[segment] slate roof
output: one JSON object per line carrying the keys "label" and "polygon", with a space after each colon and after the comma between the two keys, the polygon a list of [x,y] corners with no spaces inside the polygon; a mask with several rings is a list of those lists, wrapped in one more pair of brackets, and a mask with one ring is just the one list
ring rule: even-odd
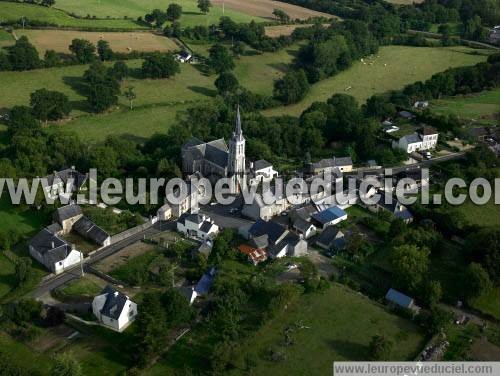
{"label": "slate roof", "polygon": [[207,220],[205,220],[200,228],[201,231],[205,233],[208,233],[214,224],[211,222]]}
{"label": "slate roof", "polygon": [[316,220],[322,224],[325,224],[340,218],[346,215],[346,212],[340,208],[336,206],[334,206],[329,208],[318,213],[316,213],[312,214],[312,217]]}
{"label": "slate roof", "polygon": [[178,222],[184,224],[188,221],[197,224],[201,224],[204,220],[203,216],[201,214],[197,213],[184,213],[179,217]]}
{"label": "slate roof", "polygon": [[195,290],[198,295],[204,295],[208,293],[214,281],[217,271],[215,267],[212,267],[206,272],[198,282],[195,287]]}
{"label": "slate roof", "polygon": [[343,233],[338,229],[334,227],[330,226],[322,232],[318,238],[317,237],[316,243],[320,244],[328,248],[344,249],[346,245],[345,237]]}
{"label": "slate roof", "polygon": [[312,165],[314,169],[322,168],[335,167],[339,167],[348,166],[353,164],[351,157],[345,157],[337,158],[333,157],[335,158],[323,159],[316,163],[313,163]]}
{"label": "slate roof", "polygon": [[300,218],[297,218],[293,224],[294,227],[300,231],[304,233],[312,226],[313,226],[311,223],[299,217]]}
{"label": "slate roof", "polygon": [[117,320],[121,314],[128,300],[127,296],[116,290],[112,287],[107,285],[100,295],[106,294],[106,300],[101,310],[101,314],[107,317]]}
{"label": "slate roof", "polygon": [[68,168],[60,171],[56,171],[52,174],[45,177],[49,186],[52,186],[58,177],[65,185],[68,181],[71,177],[73,180],[73,188],[78,189],[84,185],[87,179],[87,175],[79,172],[73,168]]}
{"label": "slate roof", "polygon": [[226,144],[224,140],[220,139],[205,143],[198,139],[193,137],[186,142],[183,146],[182,149],[186,152],[192,153],[195,158],[192,159],[204,159],[222,168],[226,168],[228,164],[228,149]]}
{"label": "slate roof", "polygon": [[56,263],[65,259],[72,249],[71,245],[51,232],[48,228],[44,228],[36,235],[31,239],[29,245],[34,248],[37,252],[41,254],[48,263],[52,265]]}
{"label": "slate roof", "polygon": [[398,291],[391,288],[392,289],[389,289],[385,297],[388,301],[392,302],[402,307],[407,308],[411,308],[414,302],[414,300],[408,296]]}
{"label": "slate roof", "polygon": [[399,114],[399,116],[404,118],[409,119],[413,117],[413,114],[411,112],[407,111],[400,111]]}
{"label": "slate roof", "polygon": [[269,242],[274,243],[282,237],[288,230],[283,226],[278,223],[271,221],[266,221],[259,219],[249,230],[249,234],[253,237],[258,237],[264,235],[268,235]]}
{"label": "slate roof", "polygon": [[417,133],[413,133],[415,134],[406,135],[401,138],[404,139],[405,139],[407,144],[409,144],[418,143],[422,141],[420,135]]}
{"label": "slate roof", "polygon": [[269,244],[268,236],[267,234],[263,234],[263,235],[252,238],[249,242],[249,245],[255,248],[262,249],[266,249]]}
{"label": "slate roof", "polygon": [[73,226],[73,230],[82,236],[87,238],[98,244],[102,245],[108,239],[110,235],[96,224],[86,217],[81,217]]}
{"label": "slate roof", "polygon": [[254,170],[256,171],[267,168],[272,166],[273,165],[269,162],[265,160],[257,160],[259,161],[254,162]]}
{"label": "slate roof", "polygon": [[79,215],[83,214],[80,206],[75,204],[70,204],[65,206],[64,206],[57,209],[54,214],[54,218],[57,222],[61,223],[65,220],[72,218]]}

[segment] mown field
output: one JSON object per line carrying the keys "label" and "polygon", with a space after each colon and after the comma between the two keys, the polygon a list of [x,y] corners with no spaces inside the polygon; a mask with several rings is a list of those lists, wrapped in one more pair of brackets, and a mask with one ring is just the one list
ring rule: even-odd
{"label": "mown field", "polygon": [[284,106],[264,111],[265,115],[274,116],[287,114],[298,116],[315,101],[324,101],[336,93],[345,93],[353,96],[361,103],[374,94],[399,89],[410,83],[429,78],[434,74],[453,67],[472,65],[486,60],[489,51],[472,49],[465,47],[447,47],[426,48],[403,46],[386,46],[380,48],[379,54],[371,59],[365,59],[366,65],[358,61],[349,69],[335,76],[313,85],[306,98],[297,104],[289,106]]}
{"label": "mown field", "polygon": [[[115,18],[122,18],[126,16],[132,19],[137,19],[137,17],[141,17],[155,9],[166,10],[169,4],[174,1],[154,0],[131,0],[123,1],[117,4],[116,0],[58,0],[55,7],[80,16],[95,15],[101,18],[108,16]],[[204,15],[197,7],[197,0],[176,0],[175,2],[183,7],[183,13],[180,22],[183,27],[188,26],[213,24],[218,22],[221,16],[223,16],[222,6],[213,6],[208,14]],[[230,17],[236,22],[264,21],[260,17],[226,7],[224,15]]]}
{"label": "mown field", "polygon": [[6,2],[2,1],[0,8],[0,19],[11,21],[18,21],[24,16],[29,26],[29,20],[34,20],[44,22],[63,27],[85,28],[108,29],[144,29],[145,27],[132,20],[122,19],[81,19],[73,17],[66,13],[58,9],[21,3]]}
{"label": "mown field", "polygon": [[[249,340],[241,342],[241,358],[235,363],[244,365],[243,358],[248,357],[255,360],[255,365],[252,369],[252,375],[321,375],[330,373],[333,360],[363,360],[369,357],[368,345],[373,335],[382,334],[394,344],[391,353],[391,360],[412,360],[421,349],[425,341],[424,337],[413,323],[390,313],[383,307],[343,286],[335,284],[324,294],[303,295],[300,302],[288,308],[286,312],[266,323]],[[149,371],[147,375],[163,375],[173,373],[171,367],[175,364],[184,364],[189,366],[189,359],[183,359],[183,350],[189,355],[190,339],[187,335],[171,349],[164,359]],[[278,362],[266,361],[270,349],[277,349],[285,353],[285,359]],[[284,346],[286,328],[305,326],[301,329],[295,329],[291,335],[294,345]],[[243,369],[233,369],[227,373],[231,375],[248,374]]]}
{"label": "mown field", "polygon": [[444,114],[453,114],[459,117],[460,119],[473,121],[474,124],[495,125],[500,117],[500,89],[495,89],[495,90],[483,92],[478,94],[473,94],[465,96],[459,96],[431,101],[431,107],[432,111]]}
{"label": "mown field", "polygon": [[99,40],[104,40],[108,41],[113,51],[126,53],[133,50],[140,51],[171,51],[180,49],[171,39],[148,32],[90,32],[63,30],[15,30],[17,36],[26,36],[42,55],[47,50],[52,50],[63,53],[70,53],[69,46],[74,38],[85,39],[96,45]]}

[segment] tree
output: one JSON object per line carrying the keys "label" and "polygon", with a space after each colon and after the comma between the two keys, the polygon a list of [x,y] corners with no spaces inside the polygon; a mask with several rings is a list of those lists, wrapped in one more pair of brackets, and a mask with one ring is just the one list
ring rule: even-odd
{"label": "tree", "polygon": [[477,263],[471,263],[468,267],[465,275],[466,287],[466,298],[470,301],[480,296],[489,292],[492,287],[492,283],[487,272],[483,269],[481,265]]}
{"label": "tree", "polygon": [[169,21],[170,20],[172,22],[177,20],[180,19],[180,18],[182,14],[182,8],[179,4],[173,3],[172,3],[168,6],[166,14]]}
{"label": "tree", "polygon": [[234,56],[235,57],[237,58],[244,54],[245,50],[245,45],[244,43],[240,41],[237,41],[232,45],[231,50]]}
{"label": "tree", "polygon": [[54,5],[55,5],[56,1],[54,0],[41,0],[41,5],[43,6],[50,7]]}
{"label": "tree", "polygon": [[78,62],[84,64],[89,63],[93,61],[95,57],[94,52],[95,54],[95,47],[92,43],[87,40],[81,39],[73,39],[71,45],[70,43],[69,49],[75,56]]}
{"label": "tree", "polygon": [[130,104],[130,109],[133,109],[133,100],[137,99],[136,98],[136,95],[133,86],[128,86],[124,94],[125,98],[126,97]]}
{"label": "tree", "polygon": [[219,74],[226,71],[232,70],[234,67],[234,61],[227,48],[220,44],[216,44],[211,47],[209,51],[208,66],[214,71]]}
{"label": "tree", "polygon": [[159,9],[154,9],[151,15],[150,22],[150,23],[154,21],[155,22],[157,27],[161,27],[166,21],[168,18],[167,13],[165,12],[163,12]]}
{"label": "tree", "polygon": [[[500,279],[500,230],[493,228],[486,228],[474,233],[473,233],[467,238],[466,247],[470,254],[471,260],[480,263],[487,272],[492,280],[497,281]],[[483,161],[487,160],[487,156],[482,156]]]}
{"label": "tree", "polygon": [[101,61],[111,60],[113,57],[113,52],[109,44],[110,43],[105,40],[99,40],[97,44],[97,51]]}
{"label": "tree", "polygon": [[306,76],[303,70],[293,71],[288,72],[284,77],[274,82],[274,97],[282,102],[283,104],[288,105],[299,102],[302,98],[303,99],[309,90],[309,84]]}
{"label": "tree", "polygon": [[55,357],[55,361],[50,373],[53,376],[82,376],[83,374],[81,367],[79,363],[74,357],[72,353],[67,352],[60,354]]}
{"label": "tree", "polygon": [[198,4],[197,5],[201,12],[205,14],[207,14],[212,6],[210,0],[198,0]]}
{"label": "tree", "polygon": [[118,81],[121,81],[129,75],[129,69],[127,65],[124,61],[117,61],[110,69],[110,74],[115,77]]}
{"label": "tree", "polygon": [[21,286],[25,284],[30,278],[31,259],[28,257],[21,257],[16,260],[15,267],[15,271],[17,286]]}
{"label": "tree", "polygon": [[443,294],[442,291],[441,283],[440,282],[435,280],[430,280],[432,281],[428,281],[425,285],[424,293],[424,297],[426,302],[429,307],[432,307],[438,303],[441,299]]}
{"label": "tree", "polygon": [[49,68],[58,66],[61,62],[60,56],[59,55],[56,51],[52,50],[46,50],[44,57],[44,63],[45,67]]}
{"label": "tree", "polygon": [[71,106],[68,98],[65,94],[55,91],[50,91],[46,89],[40,89],[31,94],[30,99],[30,104],[33,109],[33,113],[36,118],[42,121],[54,120],[58,120],[63,118],[69,114],[71,110]]}
{"label": "tree", "polygon": [[427,248],[420,249],[414,245],[402,245],[393,249],[391,259],[394,271],[394,276],[396,280],[396,284],[404,289],[411,291],[415,291],[421,284],[428,269],[429,260],[428,257],[430,253]]}
{"label": "tree", "polygon": [[376,361],[381,361],[389,359],[393,344],[389,341],[388,341],[384,335],[376,335],[372,337],[369,345],[369,349],[370,359]]}
{"label": "tree", "polygon": [[58,307],[54,306],[50,306],[47,310],[45,321],[47,325],[52,327],[60,325],[65,321],[66,316],[64,311]]}
{"label": "tree", "polygon": [[274,9],[272,13],[276,18],[278,20],[282,23],[287,23],[290,21],[290,17],[287,13],[280,9]]}
{"label": "tree", "polygon": [[101,62],[97,61],[92,64],[84,74],[84,78],[87,84],[87,99],[90,105],[95,112],[103,112],[118,102],[118,95],[120,92],[120,86],[116,78],[110,74]]}
{"label": "tree", "polygon": [[172,54],[166,53],[155,52],[145,58],[142,67],[142,73],[144,77],[149,78],[157,79],[162,78],[168,78],[177,74],[180,70],[179,64],[176,60]]}
{"label": "tree", "polygon": [[31,44],[26,36],[21,36],[9,50],[9,61],[12,69],[20,71],[27,70],[35,69],[40,67],[41,63],[38,52],[35,47]]}
{"label": "tree", "polygon": [[216,80],[215,83],[216,88],[217,86],[218,92],[222,95],[224,95],[228,93],[232,93],[239,87],[239,83],[235,75],[231,72],[222,72]]}

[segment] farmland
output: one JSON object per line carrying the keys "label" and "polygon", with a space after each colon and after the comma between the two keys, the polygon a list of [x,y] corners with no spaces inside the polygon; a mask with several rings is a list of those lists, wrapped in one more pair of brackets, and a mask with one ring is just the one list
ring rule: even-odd
{"label": "farmland", "polygon": [[467,121],[471,121],[476,124],[492,125],[496,123],[500,114],[500,89],[495,89],[495,90],[464,96],[460,96],[435,100],[431,102],[431,107],[432,111],[444,114],[453,114],[457,116],[462,120]]}
{"label": "farmland", "polygon": [[[88,15],[93,16],[119,18],[127,17],[133,19],[141,17],[155,9],[166,10],[170,2],[161,0],[130,0],[123,2],[118,7],[115,0],[87,0],[83,1],[73,0],[61,0],[57,2],[56,7],[69,13],[73,13],[84,17]],[[182,27],[218,23],[220,17],[223,15],[222,6],[216,6],[212,7],[207,15],[202,14],[197,7],[197,1],[193,0],[177,0],[176,3],[182,6],[183,10],[183,14],[180,20]],[[237,22],[250,22],[251,20],[262,21],[258,15],[247,14],[246,12],[235,10],[226,6],[224,15],[230,17]]]}
{"label": "farmland", "polygon": [[113,51],[125,53],[133,50],[138,51],[170,51],[178,49],[177,45],[170,39],[165,37],[146,32],[88,32],[64,30],[16,30],[16,35],[19,36],[25,35],[41,54],[48,50],[53,50],[63,53],[70,53],[68,48],[74,38],[85,39],[96,45],[99,40],[104,40],[108,41]]}
{"label": "farmland", "polygon": [[276,108],[263,112],[267,115],[274,116],[287,114],[297,116],[315,101],[324,101],[336,93],[344,93],[353,96],[361,103],[374,94],[399,89],[410,83],[429,78],[434,74],[453,67],[472,65],[486,60],[488,53],[480,50],[475,50],[467,47],[429,48],[401,46],[386,46],[380,48],[378,55],[365,60],[366,64],[357,61],[351,68],[332,77],[324,80],[312,86],[310,91],[304,100],[294,105]]}
{"label": "farmland", "polygon": [[0,9],[0,19],[11,21],[18,21],[24,16],[28,25],[30,20],[34,20],[62,27],[84,28],[107,29],[143,29],[145,27],[132,20],[122,19],[82,19],[73,17],[61,10],[28,4],[8,2],[2,2]]}
{"label": "farmland", "polygon": [[220,5],[224,2],[226,9],[232,9],[244,13],[260,17],[269,18],[267,19],[273,18],[272,13],[274,9],[278,9],[282,10],[289,15],[291,19],[300,19],[304,20],[313,17],[335,18],[336,16],[329,14],[312,10],[302,7],[282,2],[270,0],[248,0],[244,1],[236,0],[213,0],[214,4]]}

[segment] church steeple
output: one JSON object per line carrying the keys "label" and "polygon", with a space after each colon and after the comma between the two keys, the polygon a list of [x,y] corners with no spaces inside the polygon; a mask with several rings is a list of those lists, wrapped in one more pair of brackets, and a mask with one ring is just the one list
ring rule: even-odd
{"label": "church steeple", "polygon": [[[243,135],[241,124],[241,118],[240,109],[238,105],[237,109],[235,129],[229,143],[228,171],[233,177],[245,175],[245,139]],[[235,189],[239,189],[238,188],[235,184]]]}
{"label": "church steeple", "polygon": [[244,138],[243,137],[241,125],[241,120],[240,109],[239,104],[237,108],[236,122],[236,126],[235,130],[233,134],[233,138],[235,136],[239,138],[240,139]]}

